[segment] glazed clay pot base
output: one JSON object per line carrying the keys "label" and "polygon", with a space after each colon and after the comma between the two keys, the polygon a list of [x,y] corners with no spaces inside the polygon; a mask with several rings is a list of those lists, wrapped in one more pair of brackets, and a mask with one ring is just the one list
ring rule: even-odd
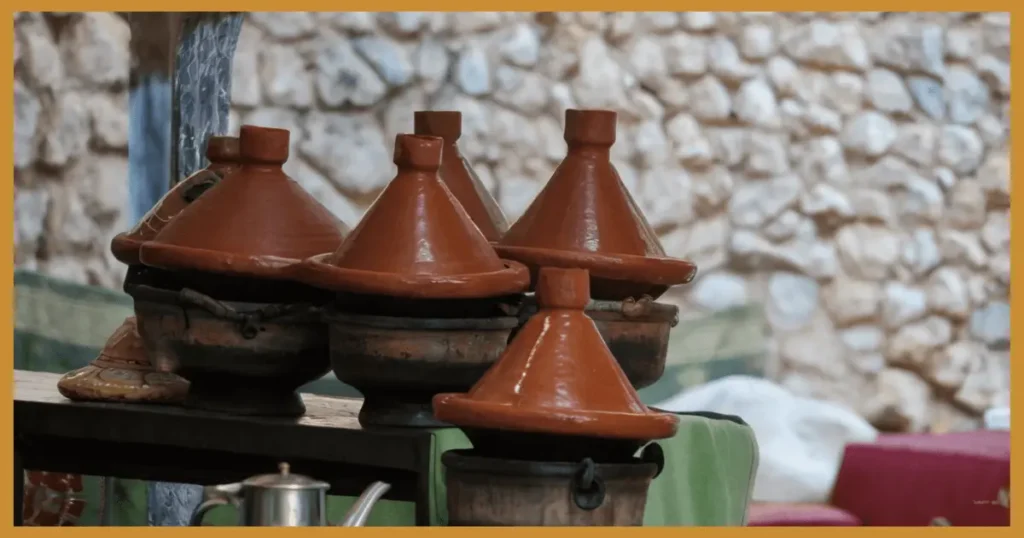
{"label": "glazed clay pot base", "polygon": [[491,242],[497,242],[508,228],[507,220],[496,201],[477,176],[468,162],[462,155],[457,145],[457,140],[461,137],[462,123],[461,113],[456,111],[416,111],[414,115],[415,135],[440,137],[445,141],[440,170],[441,179],[459,202],[487,240]]}
{"label": "glazed clay pot base", "polygon": [[655,300],[671,286],[691,281],[696,271],[694,264],[667,257],[658,239],[622,182],[610,160],[610,149],[615,140],[616,113],[602,110],[567,110],[564,138],[568,145],[568,154],[548,182],[524,213],[508,230],[496,247],[500,256],[527,264],[535,274],[538,267],[585,268],[591,273],[593,298],[604,300],[620,300],[630,297],[639,298],[646,295]]}
{"label": "glazed clay pot base", "polygon": [[296,280],[321,288],[339,292],[421,299],[467,299],[491,297],[520,293],[529,286],[528,270],[520,264],[499,259],[485,237],[439,177],[443,142],[441,138],[399,134],[396,138],[394,158],[398,173],[376,200],[336,252],[315,256],[292,268],[291,273]]}
{"label": "glazed clay pot base", "polygon": [[467,394],[439,394],[434,399],[434,411],[437,419],[462,427],[478,452],[493,457],[573,461],[589,456],[599,461],[620,461],[631,456],[648,441],[673,436],[677,427],[677,417],[650,411],[641,401],[605,344],[593,321],[582,312],[589,302],[589,275],[582,269],[542,268],[536,285],[539,310],[516,335],[496,363]]}
{"label": "glazed clay pot base", "polygon": [[111,244],[112,252],[116,259],[128,265],[140,265],[139,252],[143,243],[152,239],[165,227],[167,223],[200,195],[221,180],[224,176],[238,168],[240,160],[239,141],[237,137],[211,137],[207,143],[207,158],[210,162],[209,166],[178,183],[129,231],[115,236]]}
{"label": "glazed clay pot base", "polygon": [[288,157],[289,133],[285,130],[242,125],[240,132],[241,167],[188,206],[150,241],[141,246],[140,259],[145,265],[173,271],[195,271],[234,276],[276,279],[283,278],[286,267],[310,256],[335,250],[343,239],[346,227],[281,169]]}
{"label": "glazed clay pot base", "polygon": [[364,426],[443,427],[432,415],[431,400],[436,392],[469,389],[499,356],[517,322],[516,309],[529,282],[526,267],[499,259],[483,234],[438,175],[444,141],[436,137],[398,135],[394,159],[399,171],[336,253],[309,259],[293,269],[296,280],[337,292],[337,299],[326,317],[329,332],[331,361],[337,378],[361,391],[365,399],[358,418]]}
{"label": "glazed clay pot base", "polygon": [[473,386],[494,363],[505,349],[510,335],[518,320],[512,316],[468,317],[424,317],[420,311],[417,317],[377,316],[334,311],[324,316],[329,332],[331,364],[338,379],[360,391],[365,398],[359,414],[359,422],[364,426],[443,427],[448,425],[435,419],[431,406],[432,397],[439,392],[464,391]]}
{"label": "glazed clay pot base", "polygon": [[58,382],[58,390],[63,396],[76,401],[90,401],[175,404],[182,402],[189,388],[189,383],[177,375],[156,371],[148,360],[134,317],[129,317],[111,336],[98,357],[89,365],[64,375]]}

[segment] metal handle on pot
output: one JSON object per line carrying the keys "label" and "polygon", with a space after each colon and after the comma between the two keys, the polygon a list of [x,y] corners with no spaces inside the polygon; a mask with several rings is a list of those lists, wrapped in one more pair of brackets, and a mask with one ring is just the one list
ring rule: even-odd
{"label": "metal handle on pot", "polygon": [[657,470],[653,478],[657,478],[662,472],[665,466],[664,451],[662,447],[657,443],[652,442],[643,448],[640,456],[642,461],[649,463],[653,463],[657,466]]}
{"label": "metal handle on pot", "polygon": [[203,309],[216,316],[226,319],[240,322],[242,336],[247,339],[255,338],[259,331],[258,323],[304,311],[313,311],[315,307],[307,304],[281,305],[269,305],[257,310],[245,312],[239,312],[230,306],[224,303],[192,289],[184,288],[178,293],[179,301],[188,305]]}
{"label": "metal handle on pot", "polygon": [[597,509],[602,505],[606,495],[606,487],[603,479],[597,475],[595,462],[590,458],[583,458],[572,478],[572,498],[577,507],[583,510],[590,511]]}
{"label": "metal handle on pot", "polygon": [[628,319],[632,319],[648,315],[654,302],[650,296],[644,295],[639,299],[635,299],[631,297],[624,299],[619,306],[624,317]]}

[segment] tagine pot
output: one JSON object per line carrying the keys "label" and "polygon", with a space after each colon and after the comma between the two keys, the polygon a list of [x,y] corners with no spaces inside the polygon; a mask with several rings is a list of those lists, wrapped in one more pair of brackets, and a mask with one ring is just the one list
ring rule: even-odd
{"label": "tagine pot", "polygon": [[341,244],[347,227],[336,217],[282,170],[288,158],[290,134],[287,130],[244,125],[240,130],[241,167],[187,207],[140,249],[140,260],[145,265],[171,271],[188,271],[240,277],[285,280],[288,267],[312,255],[333,251]]}
{"label": "tagine pot", "polygon": [[499,259],[488,241],[439,176],[444,141],[437,137],[402,135],[396,136],[394,161],[399,171],[336,252],[313,257],[292,268],[294,280],[336,294],[324,317],[329,330],[331,363],[338,378],[363,393],[364,400],[359,419],[364,425],[422,427],[441,426],[431,412],[431,397],[441,391],[469,389],[497,359],[518,323],[516,316],[522,295],[529,283],[527,269],[519,263]]}
{"label": "tagine pot", "polygon": [[176,372],[191,382],[185,406],[242,415],[299,416],[305,409],[295,389],[328,373],[329,365],[326,327],[321,323],[322,304],[330,298],[315,289],[287,280],[287,269],[309,255],[335,250],[342,240],[347,227],[282,171],[288,156],[289,132],[279,129],[243,126],[240,133],[241,167],[187,207],[140,249],[141,263],[163,270],[169,277],[156,285],[149,282],[125,287],[134,300],[140,333],[157,368]]}
{"label": "tagine pot", "polygon": [[98,357],[88,365],[66,374],[58,382],[58,391],[67,398],[76,401],[114,402],[164,404],[180,404],[188,391],[188,382],[174,374],[154,371],[149,361],[137,328],[136,318],[128,317],[109,338]]}
{"label": "tagine pot", "polygon": [[508,229],[507,220],[499,205],[481,181],[466,158],[462,155],[457,144],[462,132],[462,119],[461,112],[453,111],[416,111],[414,115],[415,135],[441,137],[444,142],[440,172],[441,179],[459,202],[487,240],[491,242],[497,242]]}
{"label": "tagine pot", "polygon": [[[638,300],[631,298],[620,301],[591,300],[583,312],[592,319],[607,346],[634,388],[638,390],[653,385],[663,376],[666,365],[670,332],[678,323],[679,307],[654,301],[647,295]],[[520,310],[520,326],[524,325],[538,310],[534,295],[527,295]]]}
{"label": "tagine pot", "polygon": [[616,138],[616,113],[603,110],[566,110],[564,137],[568,147],[567,155],[544,187],[518,220],[512,225],[495,247],[500,256],[529,265],[535,281],[538,269],[542,267],[580,268],[590,271],[593,299],[615,301],[646,296],[656,299],[672,286],[691,282],[697,268],[688,262],[667,257],[656,235],[623,183],[611,162],[610,153]]}
{"label": "tagine pot", "polygon": [[536,286],[537,311],[517,333],[495,365],[466,393],[439,394],[432,400],[436,419],[461,427],[479,455],[500,459],[575,462],[588,457],[599,463],[628,461],[640,448],[652,440],[667,438],[676,433],[678,417],[649,409],[642,402],[605,343],[594,322],[584,311],[590,301],[588,272],[581,269],[541,268]]}

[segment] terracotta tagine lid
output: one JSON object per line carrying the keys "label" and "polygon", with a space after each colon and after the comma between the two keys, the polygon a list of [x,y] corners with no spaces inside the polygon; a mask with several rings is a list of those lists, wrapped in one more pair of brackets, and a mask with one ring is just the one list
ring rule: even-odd
{"label": "terracotta tagine lid", "polygon": [[594,299],[620,300],[645,294],[657,299],[670,286],[690,282],[697,268],[688,262],[667,257],[658,239],[620,178],[610,160],[610,149],[615,141],[616,112],[602,110],[567,110],[564,136],[569,152],[545,186],[524,213],[509,229],[495,248],[502,257],[526,263],[534,271],[539,267],[586,268],[595,280],[593,287]]}
{"label": "terracotta tagine lid", "polygon": [[99,356],[88,365],[64,375],[58,382],[58,391],[67,398],[78,401],[109,401],[157,403],[180,403],[188,392],[189,382],[177,375],[155,371],[148,358],[138,331],[135,317],[129,317],[109,338]]}
{"label": "terracotta tagine lid", "polygon": [[499,359],[467,394],[437,394],[432,402],[436,419],[464,428],[611,439],[648,440],[667,438],[675,434],[678,422],[676,416],[652,411],[644,405],[609,350],[594,323],[583,311],[590,299],[588,272],[581,269],[542,268],[535,286],[539,312],[531,317],[510,343]]}
{"label": "terracotta tagine lid", "polygon": [[289,131],[247,125],[240,128],[241,167],[186,208],[153,239],[141,246],[140,261],[147,266],[176,271],[196,271],[235,276],[263,278],[282,278],[284,268],[310,256],[335,250],[344,238],[347,227],[281,169],[289,155]]}
{"label": "terracotta tagine lid", "polygon": [[382,192],[336,252],[313,257],[292,268],[293,278],[306,284],[339,292],[409,298],[455,299],[460,298],[483,298],[524,292],[529,284],[529,273],[524,265],[499,259],[490,244],[439,176],[443,142],[442,138],[403,134],[396,136],[394,162],[398,168],[397,175]]}
{"label": "terracotta tagine lid", "polygon": [[488,241],[497,242],[508,228],[507,220],[496,201],[477,176],[469,163],[462,155],[457,145],[462,129],[462,117],[459,111],[416,111],[414,115],[414,126],[416,135],[441,137],[444,141],[440,173],[441,179],[460,203]]}
{"label": "terracotta tagine lid", "polygon": [[117,235],[112,239],[111,248],[116,259],[128,265],[140,265],[139,251],[143,243],[154,238],[168,222],[206,190],[221,180],[224,176],[238,168],[240,164],[239,138],[224,136],[212,136],[207,141],[206,155],[210,165],[178,183],[158,201],[156,205],[130,230]]}

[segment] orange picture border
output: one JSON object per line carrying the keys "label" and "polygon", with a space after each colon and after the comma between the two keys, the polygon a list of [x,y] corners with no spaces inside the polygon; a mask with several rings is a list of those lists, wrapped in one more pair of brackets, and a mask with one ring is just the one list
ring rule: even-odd
{"label": "orange picture border", "polygon": [[[849,527],[824,529],[811,527],[704,528],[682,529],[662,527],[632,528],[462,528],[368,527],[356,529],[328,528],[261,528],[204,527],[186,531],[170,527],[25,527],[12,529],[15,536],[50,536],[69,533],[84,537],[107,538],[138,533],[157,535],[166,533],[187,532],[240,538],[267,533],[323,533],[325,537],[347,532],[379,537],[406,534],[412,536],[464,534],[468,537],[480,533],[538,538],[574,535],[609,538],[618,533],[677,538],[682,533],[709,533],[703,536],[719,537],[757,534],[787,536],[818,536],[817,531],[850,534],[882,532],[881,536],[906,536],[942,533],[947,535],[976,532],[992,536],[1009,536],[1014,522],[1023,524],[1019,502],[1016,509],[1011,504],[1011,527],[973,529],[952,527],[941,530],[930,528],[885,528]],[[1011,77],[1013,85],[1024,89],[1024,52],[1016,30],[1023,28],[1016,16],[1020,2],[986,0],[962,3],[942,0],[889,2],[871,1],[833,2],[828,6],[805,0],[778,0],[772,1],[732,0],[727,6],[733,11],[814,11],[826,7],[831,11],[1003,11],[1011,13],[1012,50],[1018,51],[1011,56]],[[282,3],[264,0],[234,1],[212,0],[152,0],[144,4],[134,1],[14,0],[12,11],[175,11],[281,11]],[[2,264],[2,303],[10,306],[0,310],[0,320],[5,328],[0,333],[5,351],[2,360],[13,364],[13,199],[13,129],[0,138],[5,148],[0,164],[12,174],[11,179],[0,183],[0,206],[10,217],[0,222],[0,236],[12,255],[7,264]],[[681,3],[662,0],[520,0],[511,2],[504,11],[656,11],[722,9],[721,3],[706,0]],[[480,2],[469,0],[444,0],[424,1],[378,0],[363,5],[366,11],[479,11]],[[13,462],[13,367],[0,368],[0,427],[4,440],[0,445],[0,461]],[[0,525],[7,528],[13,524],[13,465],[0,463]],[[359,11],[359,2],[294,0],[288,3],[289,11],[338,11],[341,6],[350,11]],[[1015,357],[1024,346],[1011,350],[1011,386],[1021,385],[1010,408],[1017,408],[1024,397],[1024,364]],[[1023,249],[1020,241],[1011,241],[1011,286],[1020,287]],[[0,57],[13,58],[14,29],[13,24],[4,28],[0,37]],[[1011,470],[1011,490],[1023,483],[1024,465],[1012,465]],[[1024,113],[1012,108],[1011,132],[1021,132]],[[1024,335],[1024,315],[1011,315],[1011,332]],[[0,103],[0,114],[13,124],[13,99]],[[1011,136],[1011,155],[1024,154],[1024,142]],[[1024,428],[1024,411],[1017,411],[1012,419],[1016,432]],[[1020,454],[1023,435],[1011,436],[1012,454]],[[2,78],[2,84],[13,92],[13,69]],[[1011,230],[1020,228],[1024,218],[1011,212]],[[1011,298],[1011,312],[1022,312],[1019,302]],[[1012,181],[1015,190],[1019,175],[1014,174]]]}

